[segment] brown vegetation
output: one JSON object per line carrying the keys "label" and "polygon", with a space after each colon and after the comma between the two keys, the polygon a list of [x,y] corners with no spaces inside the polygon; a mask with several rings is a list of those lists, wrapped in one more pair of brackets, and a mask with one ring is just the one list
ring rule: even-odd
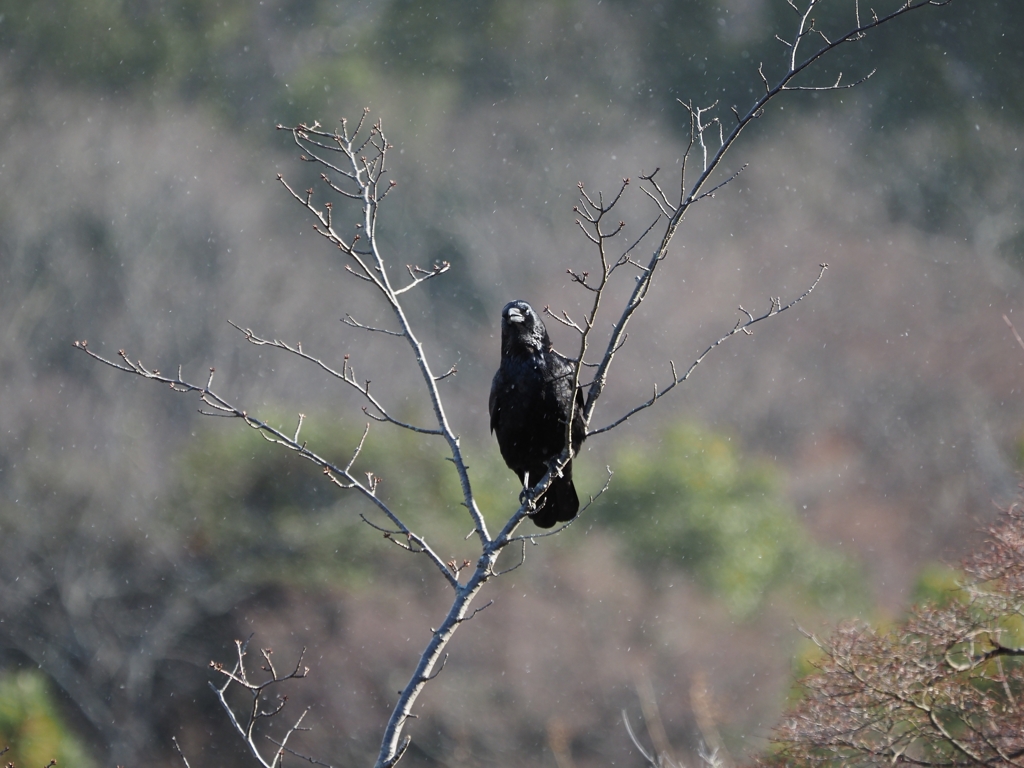
{"label": "brown vegetation", "polygon": [[912,610],[909,619],[884,632],[865,625],[847,624],[825,639],[815,641],[823,654],[816,673],[801,681],[803,699],[777,729],[778,754],[764,765],[801,765],[872,766],[884,763],[924,766],[1018,766],[1024,753],[1024,724],[1020,702],[1024,687],[1024,633],[1024,512],[1018,503],[1009,508],[1000,524],[989,529],[986,544],[964,562],[965,583],[942,604],[923,604]]}

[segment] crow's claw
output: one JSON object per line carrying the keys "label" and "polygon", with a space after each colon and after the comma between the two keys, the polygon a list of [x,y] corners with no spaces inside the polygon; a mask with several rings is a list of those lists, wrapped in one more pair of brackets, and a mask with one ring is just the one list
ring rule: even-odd
{"label": "crow's claw", "polygon": [[519,495],[519,501],[521,505],[526,504],[528,514],[532,514],[536,512],[537,509],[532,487],[524,487]]}

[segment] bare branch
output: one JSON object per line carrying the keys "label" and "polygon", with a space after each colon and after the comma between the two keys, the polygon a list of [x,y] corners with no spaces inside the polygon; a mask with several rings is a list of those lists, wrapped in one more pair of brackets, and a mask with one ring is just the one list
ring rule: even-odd
{"label": "bare branch", "polygon": [[709,190],[702,193],[693,200],[695,202],[707,197],[713,197],[718,190],[724,187],[729,183],[736,179],[748,166],[745,163],[743,166],[730,176]]}
{"label": "bare branch", "polygon": [[628,734],[633,744],[652,768],[661,768],[658,761],[646,750],[640,742],[629,720],[627,712],[624,708],[621,713]]}
{"label": "bare branch", "polygon": [[1004,321],[1011,330],[1014,337],[1020,346],[1024,349],[1024,340],[1018,332],[1006,314],[1001,317],[1003,317]]}
{"label": "bare branch", "polygon": [[[175,750],[181,759],[185,766],[185,768],[191,768],[191,767],[176,738],[172,736],[171,740]],[[10,748],[6,746],[0,754],[2,754]]]}
{"label": "bare branch", "polygon": [[417,266],[407,265],[407,270],[412,279],[411,282],[402,288],[394,290],[394,295],[397,296],[411,289],[432,278],[442,274],[449,270],[451,265],[447,260],[434,265],[431,270],[425,270]]}
{"label": "bare branch", "polygon": [[841,84],[842,74],[840,72],[834,84],[825,86],[787,86],[782,90],[789,91],[832,91],[853,88],[865,82],[875,74],[876,70],[873,70],[855,82],[845,84]]}
{"label": "bare branch", "polygon": [[514,538],[522,540],[522,545],[521,556],[519,562],[512,566],[503,570],[493,572],[493,576],[501,576],[511,572],[517,569],[525,563],[526,555],[526,537],[516,537]]}
{"label": "bare branch", "polygon": [[[228,323],[244,334],[247,341],[258,346],[268,346],[286,351],[314,364],[333,377],[342,381],[359,392],[373,407],[377,413],[371,414],[364,409],[368,416],[376,421],[385,422],[418,433],[432,435],[443,435],[441,430],[417,426],[394,418],[377,398],[370,393],[369,381],[365,380],[361,382],[356,378],[347,354],[344,358],[342,370],[338,371],[321,360],[303,351],[300,343],[293,346],[279,340],[272,340],[259,337],[249,328],[244,329],[229,320]],[[389,335],[404,336],[404,333],[381,331]],[[355,325],[372,331],[378,329]]]}
{"label": "bare branch", "polygon": [[457,374],[458,373],[457,366],[453,364],[445,373],[435,377],[434,381],[441,381],[446,379]]}
{"label": "bare branch", "polygon": [[284,742],[278,741],[268,735],[266,738],[277,746],[281,751],[286,752],[301,760],[311,764],[325,768],[334,768],[331,764],[320,761],[310,756],[304,755],[287,746]]}
{"label": "bare branch", "polygon": [[[685,184],[686,160],[692,147],[700,148],[703,160],[702,171],[687,192],[682,191],[680,203],[669,217],[659,245],[649,259],[646,269],[638,276],[631,296],[614,326],[595,376],[588,390],[583,420],[589,425],[597,403],[604,389],[615,354],[625,336],[627,326],[648,293],[657,266],[666,256],[670,245],[686,212],[692,204],[708,195],[705,189],[727,153],[746,127],[760,116],[767,105],[777,96],[787,90],[796,90],[814,87],[794,85],[794,79],[839,46],[862,39],[866,32],[920,8],[947,4],[950,0],[908,0],[897,9],[884,16],[873,15],[871,21],[861,21],[858,8],[856,26],[843,35],[824,38],[821,46],[800,62],[797,58],[800,46],[813,29],[811,12],[819,0],[809,0],[805,9],[801,12],[793,0],[788,0],[791,7],[798,12],[799,22],[789,45],[787,69],[774,86],[770,85],[761,64],[757,70],[764,86],[764,93],[756,99],[745,114],[739,116],[734,127],[726,134],[718,118],[706,116],[717,106],[702,107],[680,100],[690,119],[690,145],[684,155],[681,177]],[[711,130],[718,130],[718,147],[712,153],[706,133]],[[594,210],[602,210],[589,195],[584,194],[584,199]],[[588,339],[581,342],[582,352],[586,351]],[[595,307],[600,303],[601,293],[595,296]],[[596,435],[607,428],[587,433]],[[593,322],[595,313],[591,313],[589,320]],[[585,354],[579,354],[578,359],[585,359]],[[836,86],[845,88],[837,81]],[[720,185],[709,190],[714,192]]]}
{"label": "bare branch", "polygon": [[[347,243],[328,226],[326,216],[308,206],[304,200],[293,194],[316,217],[323,233],[357,264],[352,273],[373,285],[394,315],[401,330],[397,332],[407,340],[421,374],[437,424],[437,429],[412,428],[416,431],[440,435],[447,442],[460,483],[464,503],[474,521],[474,526],[483,545],[491,539],[475,500],[459,441],[449,423],[436,383],[443,379],[432,372],[422,345],[412,328],[400,299],[401,295],[412,288],[447,271],[451,265],[444,261],[429,270],[407,266],[411,281],[401,288],[393,287],[387,264],[379,252],[376,230],[377,217],[381,203],[395,185],[393,181],[385,181],[387,151],[391,147],[384,135],[381,121],[374,123],[362,143],[356,145],[356,138],[363,126],[367,114],[365,110],[357,128],[350,137],[347,133],[347,123],[343,122],[341,134],[330,134],[301,126],[292,129],[296,142],[313,162],[320,163],[331,172],[340,172],[346,180],[354,185],[361,201],[362,218],[358,225],[362,233]],[[315,151],[323,148],[315,145],[308,146],[311,135],[316,142],[344,155],[345,168],[327,161]],[[373,417],[410,428],[390,416],[378,403],[370,401],[377,412]],[[366,241],[365,251],[355,251],[356,241]],[[364,386],[360,391],[370,399]],[[353,377],[349,384],[358,387]]]}
{"label": "bare branch", "polygon": [[363,325],[357,321],[350,315],[346,314],[345,318],[341,320],[345,324],[351,327],[368,331],[381,333],[392,336],[401,338],[405,335],[400,332],[393,331],[386,329]]}
{"label": "bare branch", "polygon": [[[268,710],[261,709],[260,702],[264,699],[266,691],[289,680],[302,679],[308,674],[309,668],[301,665],[305,649],[300,653],[294,669],[286,675],[279,675],[272,663],[270,649],[262,649],[261,653],[266,663],[262,670],[270,673],[270,677],[259,683],[251,681],[244,662],[251,637],[245,641],[236,641],[236,659],[234,667],[229,670],[222,664],[210,661],[210,667],[225,677],[225,681],[221,687],[210,684],[233,727],[242,738],[253,757],[265,768],[279,768],[283,754],[281,749],[275,750],[272,757],[264,755],[256,743],[256,729],[260,721],[273,719],[284,710],[288,697],[279,697],[275,706]],[[249,692],[250,702],[247,714],[241,719],[226,700],[226,692],[233,683]],[[294,734],[302,729],[301,724],[310,710],[306,709],[287,731],[279,745],[282,749]]]}
{"label": "bare branch", "polygon": [[771,298],[769,309],[761,315],[755,317],[740,306],[739,310],[745,314],[747,319],[738,321],[732,330],[707,347],[703,353],[696,358],[682,376],[677,377],[674,363],[670,363],[673,378],[671,382],[659,391],[657,388],[651,398],[628,411],[623,415],[607,425],[588,432],[588,437],[609,431],[623,423],[637,413],[648,408],[690,377],[693,372],[709,353],[737,334],[751,335],[750,329],[753,325],[773,317],[791,308],[811,294],[822,278],[829,265],[822,263],[818,275],[809,287],[800,295],[785,305],[781,305],[777,298]]}

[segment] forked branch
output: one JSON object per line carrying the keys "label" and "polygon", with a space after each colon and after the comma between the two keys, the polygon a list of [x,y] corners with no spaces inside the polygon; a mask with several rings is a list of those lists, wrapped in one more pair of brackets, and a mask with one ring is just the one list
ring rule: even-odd
{"label": "forked branch", "polygon": [[[354,131],[349,134],[347,121],[341,120],[341,131],[325,132],[317,123],[287,128],[279,125],[278,130],[289,130],[305,161],[322,165],[326,170],[321,177],[328,189],[355,203],[358,209],[351,236],[344,236],[335,226],[336,213],[333,203],[325,203],[319,209],[313,202],[312,189],[305,195],[297,194],[283,178],[278,178],[294,199],[314,216],[314,229],[347,257],[351,274],[372,285],[391,310],[400,330],[390,332],[407,340],[417,364],[437,425],[434,429],[416,428],[391,418],[374,400],[370,402],[377,411],[372,417],[407,428],[441,436],[447,444],[460,481],[464,503],[470,514],[482,546],[491,539],[474,497],[460,443],[449,422],[437,385],[444,377],[433,374],[422,344],[409,319],[400,297],[409,290],[449,270],[451,264],[442,262],[428,269],[407,265],[406,270],[410,280],[402,287],[395,287],[392,281],[391,267],[380,253],[376,229],[380,206],[396,183],[388,178],[387,154],[391,146],[385,138],[381,121],[372,124],[365,138],[361,137],[368,111],[364,111]],[[309,360],[335,376],[340,375],[316,359]],[[360,391],[369,399],[367,384]],[[282,345],[275,345],[288,351],[297,352]],[[358,386],[353,377],[349,384]]]}
{"label": "forked branch", "polygon": [[[787,42],[786,69],[772,86],[762,64],[757,69],[765,90],[743,114],[734,107],[735,125],[726,133],[721,120],[712,114],[718,102],[706,108],[680,101],[689,116],[690,137],[680,172],[680,196],[677,204],[671,204],[652,174],[641,178],[644,192],[657,208],[656,220],[645,229],[635,245],[615,262],[616,266],[630,264],[636,269],[635,284],[604,345],[604,351],[587,391],[583,415],[589,430],[597,403],[603,393],[615,355],[624,342],[630,321],[647,296],[659,264],[668,256],[670,246],[687,211],[697,202],[708,199],[742,172],[745,165],[719,183],[712,182],[726,155],[746,127],[763,114],[770,102],[786,91],[819,90],[827,91],[850,87],[864,81],[867,77],[844,85],[841,80],[822,86],[796,84],[795,79],[840,46],[863,39],[867,32],[921,8],[947,5],[952,0],[906,0],[895,10],[882,16],[872,13],[870,19],[862,19],[858,5],[854,10],[854,26],[844,33],[829,36],[814,27],[813,11],[823,0],[810,0],[800,9],[793,0],[788,1],[797,12],[798,22],[791,38]],[[594,295],[577,358],[585,364],[590,344],[589,330],[595,325],[610,273],[599,221],[610,215],[622,192],[607,207],[593,201],[602,197],[584,192],[581,184],[582,202],[597,214],[584,217],[587,239],[596,246],[604,278],[585,282]],[[666,222],[659,241],[644,264],[635,260],[629,255],[663,217]],[[708,352],[736,333],[745,332],[751,324],[777,315],[784,307],[774,305],[765,315],[740,324],[701,355],[694,364],[698,364]],[[675,377],[670,386],[653,396],[651,400],[598,430],[588,431],[589,435],[599,434],[623,422],[638,410],[648,407],[681,381]],[[700,152],[701,171],[687,187],[687,160],[694,149]],[[802,60],[799,55],[809,36],[818,39],[819,45]]]}
{"label": "forked branch", "polygon": [[732,329],[707,347],[690,365],[682,375],[678,375],[675,364],[669,360],[671,378],[667,386],[660,389],[656,386],[651,397],[642,403],[634,407],[607,425],[588,432],[588,436],[607,432],[623,423],[636,414],[650,407],[680,384],[686,381],[698,366],[711,352],[731,338],[739,334],[751,335],[753,326],[790,309],[811,294],[823,277],[829,265],[822,263],[817,277],[805,291],[783,306],[780,298],[771,297],[769,308],[756,317],[741,306],[737,308],[743,315]]}
{"label": "forked branch", "polygon": [[[267,692],[290,680],[304,678],[310,669],[302,665],[303,650],[291,672],[280,674],[273,665],[271,649],[260,649],[264,663],[260,669],[271,676],[260,682],[253,681],[245,664],[249,641],[236,641],[236,658],[233,668],[229,669],[217,662],[210,662],[210,667],[225,678],[221,686],[210,684],[222,707],[227,713],[233,727],[246,744],[250,752],[260,765],[266,768],[277,768],[281,765],[288,742],[295,733],[305,730],[302,724],[309,710],[304,710],[279,741],[272,741],[277,748],[268,756],[257,742],[257,726],[264,721],[270,721],[282,713],[287,703],[287,696],[278,695],[269,708],[266,708]],[[248,705],[242,713],[236,713],[227,699],[227,691],[233,685],[244,690],[248,696]]]}
{"label": "forked branch", "polygon": [[395,527],[417,545],[416,551],[425,554],[451,584],[456,584],[446,565],[423,538],[408,528],[398,515],[375,493],[377,485],[374,473],[368,473],[362,481],[353,470],[353,466],[361,451],[366,437],[366,430],[348,462],[343,468],[311,450],[305,442],[299,442],[302,417],[295,433],[290,436],[279,429],[235,406],[214,391],[212,385],[215,370],[211,368],[206,385],[195,384],[183,378],[180,368],[175,377],[166,376],[158,370],[149,370],[139,361],[131,361],[124,349],[119,351],[121,363],[102,357],[89,348],[87,341],[75,341],[74,346],[83,351],[98,362],[124,372],[169,385],[172,390],[179,393],[196,393],[205,407],[198,412],[205,415],[240,419],[267,440],[291,451],[320,467],[329,481],[344,490],[354,490],[367,499],[390,520]]}

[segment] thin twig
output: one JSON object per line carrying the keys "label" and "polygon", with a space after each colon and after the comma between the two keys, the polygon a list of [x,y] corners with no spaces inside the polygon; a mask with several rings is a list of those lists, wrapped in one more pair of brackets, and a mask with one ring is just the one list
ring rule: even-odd
{"label": "thin twig", "polygon": [[1014,337],[1023,350],[1024,348],[1024,340],[1018,332],[1017,330],[1006,314],[1005,313],[1002,317],[1012,332]]}
{"label": "thin twig", "polygon": [[588,431],[588,437],[609,431],[620,425],[636,414],[650,407],[680,384],[687,380],[700,363],[706,358],[709,353],[737,334],[751,335],[750,328],[758,323],[773,317],[791,308],[811,294],[822,278],[829,265],[824,263],[819,266],[820,270],[818,275],[809,287],[800,295],[783,306],[776,297],[771,299],[769,309],[759,316],[754,316],[741,307],[738,309],[746,315],[746,320],[740,320],[730,331],[708,346],[691,364],[682,376],[676,376],[675,364],[670,362],[672,373],[672,380],[668,385],[660,389],[656,388],[653,395],[649,399],[634,407],[612,422],[600,428]]}
{"label": "thin twig", "polygon": [[[189,763],[176,738],[172,736],[171,740],[173,745],[176,752],[179,756],[184,764],[186,768],[191,768]],[[7,751],[6,747],[0,754]]]}

